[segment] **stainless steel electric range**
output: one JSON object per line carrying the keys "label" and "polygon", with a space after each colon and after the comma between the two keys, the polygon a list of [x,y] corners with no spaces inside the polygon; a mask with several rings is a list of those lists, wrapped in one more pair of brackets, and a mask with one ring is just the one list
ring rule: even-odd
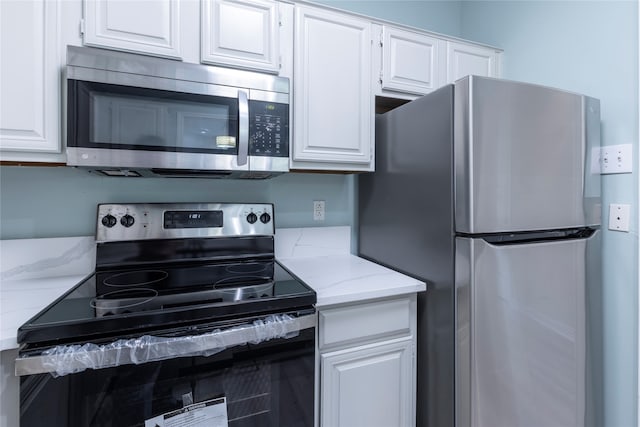
{"label": "stainless steel electric range", "polygon": [[194,426],[312,426],[314,421],[315,331],[316,323],[315,292],[279,265],[274,256],[274,213],[272,204],[238,204],[204,203],[196,204],[104,204],[97,206],[96,271],[18,329],[19,357],[16,361],[16,374],[21,376],[21,426],[37,426],[45,419],[52,426],[159,426],[183,425]]}

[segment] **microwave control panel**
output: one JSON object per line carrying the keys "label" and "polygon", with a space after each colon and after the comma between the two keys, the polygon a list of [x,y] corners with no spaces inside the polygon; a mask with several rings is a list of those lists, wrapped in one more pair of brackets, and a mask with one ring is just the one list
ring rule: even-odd
{"label": "microwave control panel", "polygon": [[250,137],[249,144],[249,154],[255,156],[280,157],[289,157],[289,105],[280,103],[250,100],[249,103],[249,133]]}

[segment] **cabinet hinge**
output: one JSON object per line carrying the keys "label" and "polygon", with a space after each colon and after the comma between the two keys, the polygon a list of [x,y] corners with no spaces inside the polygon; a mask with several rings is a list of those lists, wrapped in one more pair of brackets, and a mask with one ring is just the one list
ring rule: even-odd
{"label": "cabinet hinge", "polygon": [[81,37],[82,36],[85,34],[85,20],[83,19],[81,19],[79,25],[79,29]]}
{"label": "cabinet hinge", "polygon": [[383,71],[381,70],[379,74],[379,83],[382,84],[383,82]]}

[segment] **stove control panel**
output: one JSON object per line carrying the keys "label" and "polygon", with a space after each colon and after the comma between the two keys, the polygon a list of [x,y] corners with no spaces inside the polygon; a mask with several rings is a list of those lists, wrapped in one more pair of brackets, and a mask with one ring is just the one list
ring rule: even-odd
{"label": "stove control panel", "polygon": [[176,203],[168,204],[161,203],[157,204],[98,204],[98,212],[96,238],[97,242],[199,237],[197,238],[273,235],[275,231],[273,217],[273,204],[193,203]]}

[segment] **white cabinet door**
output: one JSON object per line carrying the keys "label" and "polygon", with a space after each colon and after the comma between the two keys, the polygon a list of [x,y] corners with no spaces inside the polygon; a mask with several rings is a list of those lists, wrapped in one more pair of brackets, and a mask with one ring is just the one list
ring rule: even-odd
{"label": "white cabinet door", "polygon": [[18,158],[43,162],[42,158],[26,158],[19,153],[60,153],[60,85],[59,12],[59,2],[52,0],[0,1],[0,62],[2,66],[0,73],[0,148],[3,152],[1,160],[18,160]]}
{"label": "white cabinet door", "polygon": [[[158,56],[181,59],[180,26],[180,0],[84,0],[84,44],[87,45],[141,53]],[[192,24],[197,26],[197,21]]]}
{"label": "white cabinet door", "polygon": [[498,77],[499,71],[499,53],[493,49],[456,42],[447,42],[447,82],[451,83],[459,79],[468,75],[474,75],[492,77]]}
{"label": "white cabinet door", "polygon": [[202,63],[221,64],[237,67],[277,72],[279,68],[279,26],[278,3],[272,0],[202,0],[202,24],[201,59]]}
{"label": "white cabinet door", "polygon": [[411,338],[401,340],[389,341],[380,344],[360,347],[321,355],[321,427],[369,427],[410,426],[415,425],[412,392],[414,392],[413,381],[413,347]]}
{"label": "white cabinet door", "polygon": [[371,23],[366,20],[318,8],[296,5],[294,59],[294,127],[291,169],[302,169],[357,171],[373,170],[373,100],[371,94]]}
{"label": "white cabinet door", "polygon": [[444,80],[444,76],[439,71],[441,46],[443,41],[431,36],[384,25],[382,29],[382,68],[378,83],[379,87],[383,90],[390,90],[420,95],[425,94],[439,87]]}

